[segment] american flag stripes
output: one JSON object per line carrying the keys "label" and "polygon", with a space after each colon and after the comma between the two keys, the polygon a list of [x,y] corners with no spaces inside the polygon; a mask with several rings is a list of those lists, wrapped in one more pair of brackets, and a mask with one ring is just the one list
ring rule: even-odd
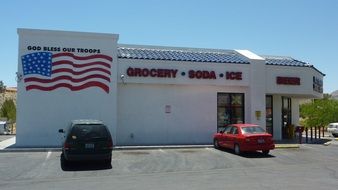
{"label": "american flag stripes", "polygon": [[86,56],[78,56],[71,53],[55,53],[55,54],[48,52],[36,52],[21,56],[24,78],[24,83],[25,81],[27,91],[32,90],[51,91],[60,88],[67,88],[73,91],[79,91],[88,88],[99,88],[103,90],[107,93],[109,93],[109,84],[111,80],[111,70],[112,57],[102,54],[97,54]]}

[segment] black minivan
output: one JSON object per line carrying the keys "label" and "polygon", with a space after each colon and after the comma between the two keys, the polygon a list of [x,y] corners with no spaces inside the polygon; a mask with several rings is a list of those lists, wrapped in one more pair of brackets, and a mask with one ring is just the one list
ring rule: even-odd
{"label": "black minivan", "polygon": [[63,144],[62,151],[62,160],[66,165],[70,161],[103,160],[105,164],[111,164],[113,144],[112,138],[107,126],[103,124],[103,122],[96,120],[73,120],[68,130],[60,129],[59,132],[61,133],[65,133],[65,140]]}

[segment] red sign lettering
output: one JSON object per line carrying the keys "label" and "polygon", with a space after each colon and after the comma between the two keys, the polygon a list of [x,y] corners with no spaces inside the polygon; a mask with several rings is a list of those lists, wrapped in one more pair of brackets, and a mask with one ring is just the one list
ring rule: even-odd
{"label": "red sign lettering", "polygon": [[178,70],[176,69],[157,69],[139,68],[135,68],[129,67],[127,70],[127,75],[130,77],[150,77],[167,78],[176,78],[176,75]]}
{"label": "red sign lettering", "polygon": [[280,76],[276,78],[276,83],[279,85],[300,85],[300,78],[298,77],[280,77]]}
{"label": "red sign lettering", "polygon": [[216,75],[214,71],[207,71],[203,70],[205,71],[196,70],[198,71],[190,70],[188,74],[189,74],[189,78],[192,79],[196,78],[197,79],[216,79]]}
{"label": "red sign lettering", "polygon": [[226,72],[226,79],[229,80],[242,80],[242,72]]}

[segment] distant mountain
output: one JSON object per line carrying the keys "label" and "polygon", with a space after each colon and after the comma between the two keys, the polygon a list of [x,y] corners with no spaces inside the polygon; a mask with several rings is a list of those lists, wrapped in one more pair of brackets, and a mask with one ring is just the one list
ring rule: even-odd
{"label": "distant mountain", "polygon": [[338,90],[335,91],[331,93],[332,98],[337,99],[338,99]]}
{"label": "distant mountain", "polygon": [[15,87],[7,87],[5,91],[6,92],[0,93],[0,107],[1,109],[2,105],[6,99],[13,99],[15,104],[16,104],[16,100],[17,88]]}

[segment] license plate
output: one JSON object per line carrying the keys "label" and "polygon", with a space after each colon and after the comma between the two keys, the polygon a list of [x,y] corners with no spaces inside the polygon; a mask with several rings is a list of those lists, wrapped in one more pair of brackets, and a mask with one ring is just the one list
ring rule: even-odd
{"label": "license plate", "polygon": [[93,149],[94,148],[94,144],[85,144],[85,148],[88,149]]}
{"label": "license plate", "polygon": [[261,144],[265,143],[265,140],[263,139],[258,139],[258,143]]}

